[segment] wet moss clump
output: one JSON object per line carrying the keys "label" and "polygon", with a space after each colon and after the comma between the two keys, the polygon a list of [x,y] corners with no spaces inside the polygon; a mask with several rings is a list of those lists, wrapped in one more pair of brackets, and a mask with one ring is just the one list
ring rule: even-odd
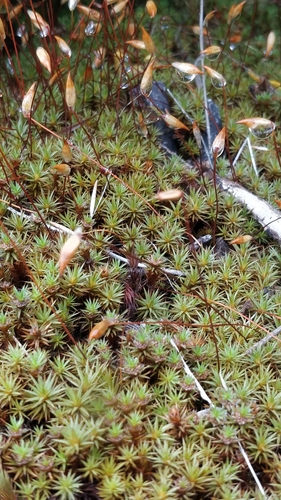
{"label": "wet moss clump", "polygon": [[[281,187],[279,114],[280,110],[280,33],[274,23],[281,7],[271,4],[272,26],[262,28],[263,5],[242,5],[240,18],[229,18],[230,5],[205,5],[204,16],[213,11],[202,28],[198,27],[199,5],[185,5],[179,12],[159,3],[157,15],[151,19],[143,6],[129,2],[55,6],[47,0],[39,4],[6,2],[2,7],[1,105],[0,238],[0,423],[1,429],[0,498],[37,500],[114,499],[136,500],[280,498],[280,343],[279,336],[281,284],[279,245],[233,195],[219,189],[218,176],[235,181],[275,207],[280,207]],[[219,46],[218,57],[203,64],[223,77],[227,85],[213,86],[209,72],[205,73],[207,97],[216,105],[226,132],[223,154],[212,149],[213,170],[203,154],[201,139],[206,137],[207,121],[201,75],[192,82],[180,78],[171,62],[188,62],[201,68],[199,35],[204,27],[204,46]],[[261,116],[277,127],[266,137],[255,138],[240,120]],[[163,91],[155,106],[155,94],[139,95],[144,72],[154,56],[153,79]],[[276,41],[266,55],[269,31],[275,31]],[[44,47],[51,72],[37,50]],[[171,116],[184,124],[167,128]],[[168,152],[166,136],[175,150]],[[62,248],[68,249],[62,265]],[[274,336],[257,345],[271,332]]]}

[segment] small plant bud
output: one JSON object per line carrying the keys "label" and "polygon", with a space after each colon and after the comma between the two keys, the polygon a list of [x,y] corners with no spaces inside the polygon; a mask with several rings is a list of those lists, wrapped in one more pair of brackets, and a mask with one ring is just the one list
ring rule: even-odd
{"label": "small plant bud", "polygon": [[225,141],[226,129],[224,126],[222,129],[215,138],[213,142],[212,147],[213,154],[217,157],[221,155],[223,151],[225,146]]}
{"label": "small plant bud", "polygon": [[263,139],[268,137],[272,134],[276,127],[275,123],[265,118],[261,117],[258,117],[254,118],[248,118],[237,121],[238,124],[242,124],[247,126],[252,134],[256,137],[260,139]]}
{"label": "small plant bud", "polygon": [[61,51],[68,57],[70,58],[72,53],[71,49],[70,48],[66,42],[60,37],[58,36],[53,37],[55,38]]}
{"label": "small plant bud", "polygon": [[127,4],[128,2],[128,0],[124,0],[122,1],[121,1],[115,5],[113,6],[111,10],[112,14],[117,14],[123,10]]}
{"label": "small plant bud", "polygon": [[149,96],[152,90],[153,76],[153,68],[155,60],[156,59],[152,59],[150,63],[148,65],[143,75],[140,85],[140,90],[141,94],[147,97]]}
{"label": "small plant bud", "polygon": [[67,141],[65,141],[63,142],[62,153],[62,157],[65,163],[67,163],[71,162],[72,158],[72,153],[69,145]]}
{"label": "small plant bud", "polygon": [[142,39],[145,45],[146,50],[153,56],[155,53],[155,45],[151,37],[147,31],[142,27],[141,26],[142,32]]}
{"label": "small plant bud", "polygon": [[67,106],[71,109],[74,109],[76,101],[76,91],[74,83],[69,72],[67,77],[66,86],[65,98]]}
{"label": "small plant bud", "polygon": [[2,47],[3,47],[4,41],[6,37],[6,35],[4,25],[2,20],[0,17],[0,42]]}
{"label": "small plant bud", "polygon": [[91,330],[88,337],[89,340],[98,339],[105,335],[105,334],[109,327],[115,324],[116,322],[116,320],[106,318],[106,319],[103,320],[95,325],[94,326]]}
{"label": "small plant bud", "polygon": [[245,236],[241,236],[234,239],[230,242],[231,245],[235,244],[239,244],[238,245],[246,243],[252,240],[254,238],[250,235],[243,235]]}
{"label": "small plant bud", "polygon": [[81,242],[82,236],[82,230],[81,228],[77,228],[74,232],[63,245],[60,252],[59,263],[59,272],[61,277],[66,267],[69,263],[75,254]]}
{"label": "small plant bud", "polygon": [[99,12],[95,10],[85,6],[81,5],[77,5],[77,9],[83,14],[88,17],[91,21],[99,22],[101,20],[101,16]]}
{"label": "small plant bud", "polygon": [[140,49],[146,49],[146,46],[144,42],[140,40],[130,40],[125,42],[135,48]]}
{"label": "small plant bud", "polygon": [[36,54],[41,64],[51,73],[51,62],[50,57],[47,51],[42,47],[38,47],[36,51]]}
{"label": "small plant bud", "polygon": [[231,6],[229,10],[228,15],[227,23],[230,24],[233,20],[234,19],[240,15],[244,5],[246,2],[246,0],[236,5],[235,4]]}
{"label": "small plant bud", "polygon": [[156,198],[160,201],[164,201],[162,202],[169,201],[177,201],[183,197],[183,191],[178,189],[171,189],[169,190],[163,191],[159,191],[156,196]]}
{"label": "small plant bud", "polygon": [[182,72],[186,74],[196,75],[203,74],[201,70],[196,66],[190,63],[178,62],[173,62],[172,65],[173,67]]}
{"label": "small plant bud", "polygon": [[27,10],[27,12],[33,25],[38,29],[41,31],[43,37],[45,37],[49,35],[50,33],[50,28],[49,24],[45,21],[44,20],[40,14],[32,10]]}
{"label": "small plant bud", "polygon": [[156,5],[153,0],[148,0],[146,3],[146,10],[148,14],[151,18],[154,18],[157,13],[157,9]]}
{"label": "small plant bud", "polygon": [[218,54],[222,51],[222,48],[220,46],[212,45],[203,50],[200,54],[208,56],[210,56]]}
{"label": "small plant bud", "polygon": [[216,12],[216,10],[214,10],[210,12],[205,16],[203,23],[204,26],[207,26],[210,19],[211,20],[213,18]]}
{"label": "small plant bud", "polygon": [[267,39],[267,43],[265,55],[266,59],[270,55],[273,49],[275,43],[276,37],[274,32],[272,31],[271,31],[268,36]]}
{"label": "small plant bud", "polygon": [[24,117],[26,118],[30,117],[30,114],[34,98],[37,82],[34,82],[29,89],[25,95],[22,102],[22,112]]}
{"label": "small plant bud", "polygon": [[172,115],[166,110],[166,113],[162,115],[162,117],[165,122],[170,128],[177,129],[184,129],[188,131],[189,129],[187,126],[182,123],[182,122]]}
{"label": "small plant bud", "polygon": [[68,164],[57,164],[53,166],[52,166],[50,170],[52,174],[57,174],[65,176],[69,176],[71,169]]}
{"label": "small plant bud", "polygon": [[74,11],[77,6],[78,2],[78,0],[69,0],[68,3],[68,7],[70,11]]}

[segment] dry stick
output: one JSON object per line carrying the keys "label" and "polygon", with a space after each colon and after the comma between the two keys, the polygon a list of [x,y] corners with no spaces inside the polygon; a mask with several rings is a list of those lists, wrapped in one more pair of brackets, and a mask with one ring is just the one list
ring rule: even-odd
{"label": "dry stick", "polygon": [[263,228],[273,239],[277,240],[280,245],[281,243],[281,212],[272,206],[266,201],[259,197],[253,194],[248,190],[237,183],[227,179],[217,176],[216,182],[221,190],[228,192],[233,195],[234,199],[248,209]]}
{"label": "dry stick", "polygon": [[[226,178],[216,175],[216,183],[220,190],[230,193],[234,197],[235,201],[243,205],[246,209],[250,211],[255,220],[259,223],[272,239],[275,239],[281,246],[281,211],[274,207],[269,203],[251,192],[237,183]],[[176,154],[179,161],[189,170],[195,166],[189,162],[184,160]],[[205,171],[207,176],[213,179],[213,170],[210,168]],[[162,146],[170,155],[175,154],[166,147]]]}
{"label": "dry stick", "polygon": [[[280,245],[281,243],[281,212],[272,206],[266,201],[253,194],[245,188],[241,186],[237,183],[227,179],[217,176],[216,181],[219,188],[224,191],[231,193],[235,200],[240,203],[250,211],[255,219],[261,224],[263,228],[273,239],[277,240]],[[245,354],[251,354],[256,349],[265,345],[269,341],[281,332],[281,326],[280,326],[266,336],[261,340],[245,351]],[[190,165],[185,162],[187,167],[190,168]]]}
{"label": "dry stick", "polygon": [[[160,271],[167,275],[175,276],[179,277],[186,276],[184,275],[186,274],[181,271],[170,268],[163,267],[159,267]],[[129,260],[126,258],[119,255],[114,252],[107,249],[106,252],[110,257],[118,260],[128,265],[129,265]],[[144,269],[148,269],[149,266],[144,263],[140,262],[137,265],[138,268]]]}
{"label": "dry stick", "polygon": [[276,335],[279,335],[281,332],[281,326],[280,326],[277,328],[272,332],[267,335],[262,339],[246,350],[244,354],[252,354],[253,351],[259,348],[264,346],[269,341],[273,338],[277,339],[276,338]]}

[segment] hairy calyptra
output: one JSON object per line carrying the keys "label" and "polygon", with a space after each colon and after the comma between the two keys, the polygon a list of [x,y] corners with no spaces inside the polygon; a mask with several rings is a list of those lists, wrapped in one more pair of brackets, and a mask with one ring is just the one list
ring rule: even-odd
{"label": "hairy calyptra", "polygon": [[148,0],[146,3],[146,10],[148,15],[152,18],[154,18],[157,13],[157,9],[156,5],[153,0]]}
{"label": "hairy calyptra", "polygon": [[60,252],[59,263],[59,271],[61,277],[66,267],[69,263],[75,254],[81,242],[82,236],[82,230],[79,226],[73,233],[66,241],[63,245]]}
{"label": "hairy calyptra", "polygon": [[41,31],[43,37],[45,37],[49,35],[50,31],[50,27],[48,23],[43,19],[41,15],[33,10],[27,10],[27,14],[29,15],[31,21],[35,27]]}
{"label": "hairy calyptra", "polygon": [[22,101],[22,112],[24,117],[26,118],[30,117],[30,116],[32,105],[34,98],[37,82],[34,82],[30,87],[24,97]]}
{"label": "hairy calyptra", "polygon": [[98,323],[94,325],[89,334],[88,337],[89,340],[97,339],[101,338],[105,334],[109,327],[115,324],[117,320],[106,318],[105,319]]}
{"label": "hairy calyptra", "polygon": [[66,85],[65,98],[67,106],[71,109],[74,109],[76,101],[76,91],[74,83],[69,72],[67,78]]}

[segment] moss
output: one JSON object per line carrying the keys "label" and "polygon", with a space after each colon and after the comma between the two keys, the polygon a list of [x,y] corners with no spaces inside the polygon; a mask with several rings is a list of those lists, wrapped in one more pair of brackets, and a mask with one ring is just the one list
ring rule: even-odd
{"label": "moss", "polygon": [[[3,44],[1,80],[0,265],[0,356],[1,456],[0,497],[26,499],[69,499],[90,498],[136,500],[206,498],[233,499],[262,497],[241,454],[240,440],[269,498],[280,495],[280,381],[280,358],[278,338],[250,352],[253,344],[280,325],[280,251],[253,218],[231,195],[219,192],[213,178],[206,176],[192,128],[193,120],[204,134],[206,118],[202,88],[178,78],[170,63],[176,60],[194,62],[198,57],[198,6],[191,2],[175,11],[165,2],[159,2],[157,17],[150,19],[142,6],[129,1],[123,19],[113,12],[116,4],[101,7],[105,20],[92,36],[83,36],[89,20],[76,8],[71,15],[66,4],[53,11],[47,0],[40,6],[31,5],[50,25],[49,37],[40,37],[36,26],[32,26],[24,5],[10,26],[7,5],[1,11],[7,36]],[[267,33],[275,28],[281,7],[272,3],[265,12],[258,3],[254,15],[250,5],[245,4],[240,18],[226,24],[229,6],[218,1],[214,15],[208,22],[209,43],[223,47],[218,59],[204,63],[222,74],[228,83],[223,89],[215,88],[207,77],[207,95],[217,104],[227,132],[226,153],[217,159],[217,173],[234,179],[274,205],[280,198],[280,132],[260,141],[251,136],[259,176],[254,173],[251,154],[246,146],[235,164],[234,159],[250,131],[236,121],[249,117],[262,116],[278,123],[280,116],[280,90],[271,79],[281,82],[279,54],[275,46],[270,56],[264,57]],[[150,33],[156,46],[155,79],[163,82],[175,98],[170,100],[171,113],[186,124],[190,131],[171,130],[171,138],[177,138],[178,155],[170,155],[162,146],[157,130],[164,110],[158,105],[140,109],[136,93],[149,57],[148,51],[135,49],[125,41],[141,38],[141,25]],[[62,245],[79,226],[84,236],[61,276],[58,269]],[[68,70],[74,81],[77,97],[74,109],[67,108],[65,96]],[[22,98],[34,81],[37,85],[30,115],[22,116]],[[25,25],[29,35],[27,46],[14,47],[11,29],[16,33],[19,25]],[[35,51],[39,45],[47,48],[51,58],[52,75],[41,65]],[[178,188],[182,193],[180,200],[160,201],[156,193]],[[54,35],[64,37],[73,52],[70,60],[60,52]],[[210,397],[213,406],[208,406],[183,360]],[[99,331],[104,319],[108,324],[101,338],[88,341],[89,331]],[[54,174],[53,166],[67,161],[69,175]],[[250,234],[253,240],[240,245],[231,243],[234,238]],[[230,37],[244,35],[235,48]],[[67,142],[71,153],[66,161],[63,146]],[[205,14],[213,10],[213,5],[206,4]]]}

